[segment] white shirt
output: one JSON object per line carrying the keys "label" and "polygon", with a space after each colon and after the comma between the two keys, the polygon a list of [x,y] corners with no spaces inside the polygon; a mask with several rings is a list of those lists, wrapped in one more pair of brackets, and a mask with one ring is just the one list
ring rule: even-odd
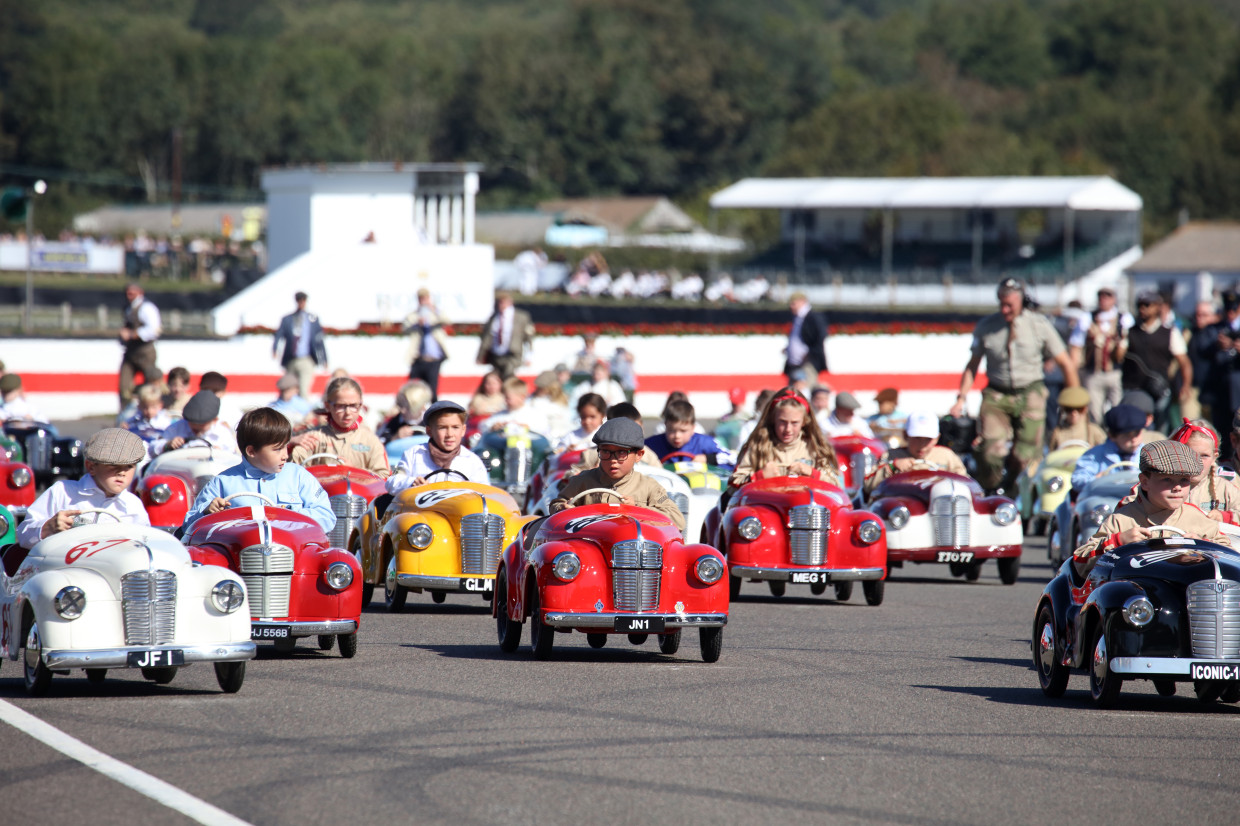
{"label": "white shirt", "polygon": [[[42,529],[47,521],[63,510],[87,508],[101,508],[115,514],[125,523],[150,526],[149,517],[140,499],[132,493],[126,490],[114,497],[106,496],[88,473],[77,480],[61,480],[40,495],[30,507],[24,520],[17,529],[17,540],[22,547],[31,548],[40,541]],[[97,514],[86,514],[85,519],[105,524],[110,521],[108,517]]]}
{"label": "white shirt", "polygon": [[23,397],[17,397],[4,404],[0,405],[0,421],[20,420],[38,422],[46,421],[42,414]]}
{"label": "white shirt", "polygon": [[[395,494],[413,486],[415,478],[423,477],[439,468],[430,457],[429,448],[425,443],[408,449],[396,464],[392,474],[385,482],[388,493]],[[490,484],[489,474],[480,457],[463,447],[460,453],[451,461],[450,468],[463,474],[472,482],[486,485]],[[433,482],[448,482],[460,479],[456,475],[444,473],[434,477]]]}
{"label": "white shirt", "polygon": [[870,438],[874,436],[869,424],[865,419],[855,413],[850,421],[846,423],[838,419],[835,411],[832,411],[823,428],[829,438],[858,435]]}
{"label": "white shirt", "polygon": [[155,341],[159,337],[161,330],[161,318],[158,308],[143,296],[139,296],[129,307],[136,310],[137,324],[136,332],[138,337],[145,342]]}
{"label": "white shirt", "polygon": [[615,404],[627,401],[623,388],[615,379],[609,378],[599,382],[583,382],[574,389],[570,402],[571,407],[575,409],[579,400],[587,393],[595,393],[601,396],[609,407]]}
{"label": "white shirt", "polygon": [[1095,321],[1094,314],[1088,313],[1081,314],[1077,319],[1071,331],[1067,342],[1070,346],[1083,348],[1087,345],[1088,331],[1092,324],[1096,323],[1103,333],[1108,334],[1115,330],[1115,323],[1119,323],[1121,333],[1126,333],[1135,323],[1132,315],[1126,312],[1121,314],[1116,307],[1108,311],[1099,312]]}
{"label": "white shirt", "polygon": [[234,433],[228,425],[218,420],[201,435],[194,434],[186,420],[180,419],[175,422],[164,431],[162,437],[151,442],[149,446],[150,456],[156,456],[163,452],[167,443],[179,436],[187,442],[193,439],[202,439],[212,446],[240,454]]}
{"label": "white shirt", "polygon": [[572,426],[569,409],[566,405],[559,404],[546,397],[537,396],[529,399],[527,405],[542,415],[547,423],[547,430],[541,433],[552,442],[556,442],[562,439],[572,430]]}
{"label": "white shirt", "polygon": [[479,427],[480,431],[487,432],[498,426],[505,426],[509,424],[519,425],[541,435],[547,434],[549,424],[546,416],[528,401],[522,407],[514,411],[502,411],[484,420]]}
{"label": "white shirt", "polygon": [[810,348],[801,340],[800,335],[804,322],[810,311],[810,307],[807,303],[794,317],[794,321],[790,331],[786,354],[788,363],[794,366],[800,366],[806,361]]}

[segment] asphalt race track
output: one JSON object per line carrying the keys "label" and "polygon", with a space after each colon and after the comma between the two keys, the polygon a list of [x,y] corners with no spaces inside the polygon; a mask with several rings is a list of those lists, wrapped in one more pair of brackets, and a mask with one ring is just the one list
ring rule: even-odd
{"label": "asphalt race track", "polygon": [[[184,669],[168,687],[144,682],[137,672],[113,672],[97,687],[78,675],[55,678],[48,698],[25,699],[17,662],[0,666],[0,697],[94,747],[253,824],[386,823],[516,824],[793,823],[1039,824],[1078,821],[1220,824],[1240,821],[1240,707],[1200,704],[1185,683],[1175,698],[1160,699],[1148,682],[1127,682],[1116,710],[1098,711],[1089,702],[1087,680],[1074,677],[1062,701],[1045,701],[1028,661],[1033,602],[1050,573],[1041,539],[1029,544],[1020,582],[1004,588],[990,562],[976,584],[951,579],[943,565],[897,570],[881,607],[866,607],[859,588],[844,605],[795,585],[778,600],[763,585],[748,582],[733,607],[719,663],[702,664],[695,635],[686,634],[678,656],[661,656],[653,640],[638,648],[615,636],[603,650],[588,649],[583,634],[558,635],[552,662],[535,662],[525,645],[513,656],[500,653],[488,609],[478,597],[457,596],[438,606],[415,594],[403,615],[385,614],[380,595],[364,614],[358,656],[348,661],[305,644],[286,657],[263,643],[239,695],[222,695],[206,665]],[[187,823],[189,819],[60,754],[8,725],[0,724],[0,779],[5,823]]]}

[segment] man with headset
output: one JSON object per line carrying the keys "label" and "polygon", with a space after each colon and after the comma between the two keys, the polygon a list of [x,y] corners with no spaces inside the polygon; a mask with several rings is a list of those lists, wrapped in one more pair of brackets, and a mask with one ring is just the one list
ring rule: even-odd
{"label": "man with headset", "polygon": [[1076,366],[1069,356],[1061,337],[1047,318],[1029,307],[1022,283],[1009,277],[1001,282],[997,291],[1000,311],[980,319],[974,330],[970,359],[961,376],[958,399],[951,411],[952,416],[960,416],[982,360],[986,359],[987,386],[983,391],[978,423],[981,440],[975,450],[978,482],[987,490],[1011,489],[1013,482],[1028,463],[1041,456],[1048,393],[1044,380],[1045,360],[1052,359],[1063,369],[1066,387],[1080,386]]}

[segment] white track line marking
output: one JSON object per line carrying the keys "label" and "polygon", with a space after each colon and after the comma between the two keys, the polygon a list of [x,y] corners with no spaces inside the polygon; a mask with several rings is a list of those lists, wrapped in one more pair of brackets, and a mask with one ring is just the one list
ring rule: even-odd
{"label": "white track line marking", "polygon": [[17,729],[61,753],[165,806],[207,826],[252,826],[246,822],[168,783],[95,749],[6,701],[0,699],[0,719]]}

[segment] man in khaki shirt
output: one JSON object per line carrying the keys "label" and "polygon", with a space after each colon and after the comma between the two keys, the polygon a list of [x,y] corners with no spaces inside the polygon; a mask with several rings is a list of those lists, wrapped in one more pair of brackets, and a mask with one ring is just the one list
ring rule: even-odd
{"label": "man in khaki shirt", "polygon": [[[683,532],[686,523],[683,515],[658,482],[634,471],[634,467],[644,446],[644,434],[640,425],[628,419],[619,418],[606,421],[593,436],[593,442],[598,445],[600,462],[598,467],[587,470],[565,481],[558,497],[550,503],[551,514],[570,507],[569,501],[579,493],[596,488],[614,490],[622,504],[653,509],[665,515]],[[587,505],[613,503],[617,502],[617,496],[591,492],[573,505]]]}
{"label": "man in khaki shirt", "polygon": [[876,469],[865,478],[864,489],[867,495],[880,483],[896,474],[912,470],[938,469],[950,473],[967,476],[967,470],[958,456],[949,448],[936,444],[940,434],[938,420],[931,413],[915,412],[908,416],[905,431],[908,446],[894,449],[885,454]]}
{"label": "man in khaki shirt", "polygon": [[[1076,366],[1069,357],[1062,339],[1046,317],[1025,306],[1025,297],[1021,283],[1009,277],[998,288],[999,312],[983,318],[975,328],[970,359],[962,374],[957,402],[950,411],[953,416],[961,416],[981,362],[985,357],[988,385],[983,392],[978,418],[981,441],[976,450],[978,482],[988,491],[1009,487],[1028,463],[1041,457],[1048,392],[1044,383],[1044,362],[1051,358],[1063,369],[1066,387],[1079,385]],[[1011,454],[1006,447],[1010,439],[1012,445]]]}

